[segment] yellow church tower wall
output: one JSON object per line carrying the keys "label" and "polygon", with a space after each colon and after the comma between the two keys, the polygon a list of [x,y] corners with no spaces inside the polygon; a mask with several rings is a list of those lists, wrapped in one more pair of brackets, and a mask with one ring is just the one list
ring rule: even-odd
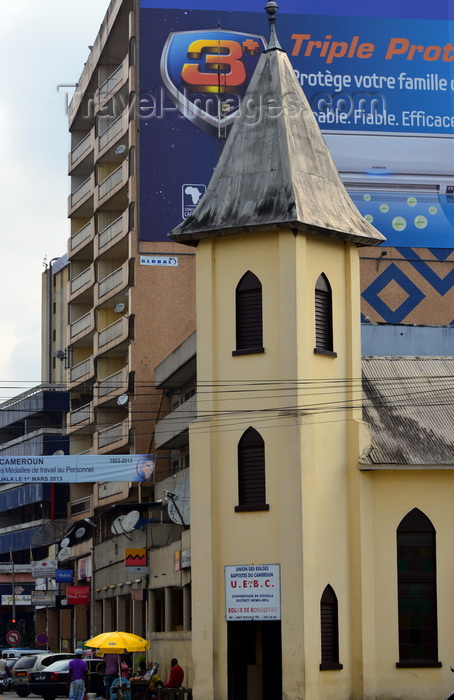
{"label": "yellow church tower wall", "polygon": [[[287,230],[201,241],[197,251],[198,388],[198,419],[191,427],[191,456],[192,530],[201,535],[192,539],[193,577],[194,659],[197,677],[207,679],[207,686],[197,691],[225,699],[227,642],[225,614],[224,567],[230,565],[280,564],[281,583],[283,676],[288,697],[350,697],[351,640],[349,635],[350,597],[350,555],[349,473],[357,480],[357,453],[351,453],[352,464],[348,465],[348,435],[358,429],[361,412],[360,354],[351,348],[359,344],[359,294],[355,294],[359,281],[356,247],[350,243],[294,234]],[[237,445],[247,427],[253,426],[265,440],[267,512],[234,512],[238,500]],[[235,356],[235,287],[249,269],[263,284],[263,353]],[[320,673],[320,597],[329,583],[339,599],[341,661],[347,673]],[[335,356],[315,354],[315,283],[322,272],[328,277],[333,292],[333,329]],[[205,637],[207,630],[214,630],[211,640]]]}

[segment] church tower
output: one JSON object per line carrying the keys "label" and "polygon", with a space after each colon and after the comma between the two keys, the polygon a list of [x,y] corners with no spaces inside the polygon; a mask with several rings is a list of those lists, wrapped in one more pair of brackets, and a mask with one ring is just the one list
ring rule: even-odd
{"label": "church tower", "polygon": [[364,636],[366,608],[361,595],[361,557],[358,458],[369,436],[361,420],[360,291],[357,246],[378,244],[385,239],[359,213],[345,190],[310,107],[274,31],[276,2],[266,3],[271,28],[269,44],[259,62],[206,194],[190,217],[170,233],[172,240],[196,247],[198,418],[190,427],[194,696],[199,700],[351,699],[363,697],[362,679],[367,661]]}

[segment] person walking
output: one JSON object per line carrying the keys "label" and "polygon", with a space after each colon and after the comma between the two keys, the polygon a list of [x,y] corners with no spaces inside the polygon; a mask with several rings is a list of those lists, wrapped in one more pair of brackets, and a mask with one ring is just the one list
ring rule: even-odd
{"label": "person walking", "polygon": [[75,650],[75,657],[69,661],[69,667],[68,681],[69,693],[69,700],[83,700],[88,682],[88,667],[86,661],[82,658],[83,650],[79,648]]}

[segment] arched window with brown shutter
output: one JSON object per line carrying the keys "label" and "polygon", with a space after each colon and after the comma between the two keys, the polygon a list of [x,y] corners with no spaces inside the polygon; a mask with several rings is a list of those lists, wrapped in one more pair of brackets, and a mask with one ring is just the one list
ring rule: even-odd
{"label": "arched window with brown shutter", "polygon": [[339,670],[344,667],[339,662],[338,614],[338,603],[337,598],[333,589],[330,585],[327,585],[322,595],[320,605],[321,641],[321,657],[320,670]]}
{"label": "arched window with brown shutter", "polygon": [[238,444],[238,504],[235,508],[236,511],[269,510],[269,506],[266,503],[265,452],[265,446],[263,438],[254,428],[250,427],[245,431]]}
{"label": "arched window with brown shutter", "polygon": [[263,342],[262,294],[262,286],[260,281],[257,276],[248,270],[243,276],[237,286],[236,291],[236,350],[233,351],[233,355],[260,353],[264,353]]}
{"label": "arched window with brown shutter", "polygon": [[315,347],[314,352],[316,353],[328,355],[336,357],[337,355],[333,349],[333,324],[332,301],[332,293],[330,284],[325,274],[322,273],[318,278],[315,287]]}

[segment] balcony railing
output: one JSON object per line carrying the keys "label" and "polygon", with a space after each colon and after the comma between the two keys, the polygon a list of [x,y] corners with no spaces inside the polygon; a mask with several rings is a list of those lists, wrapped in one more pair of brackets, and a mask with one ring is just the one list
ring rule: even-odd
{"label": "balcony railing", "polygon": [[71,193],[71,206],[75,206],[78,202],[82,200],[86,195],[90,193],[92,187],[91,178],[92,177],[88,177],[74,192]]}
{"label": "balcony railing", "polygon": [[90,282],[92,281],[92,277],[93,273],[92,267],[90,266],[84,270],[71,280],[71,293],[74,293]]}
{"label": "balcony railing", "polygon": [[107,428],[100,430],[98,436],[98,446],[101,448],[111,444],[120,440],[127,439],[128,433],[127,421],[122,421]]}
{"label": "balcony railing", "polygon": [[123,283],[124,279],[124,272],[123,267],[118,268],[100,281],[98,287],[98,294],[99,298],[110,292]]}
{"label": "balcony railing", "polygon": [[89,403],[81,407],[70,412],[70,425],[73,426],[78,424],[90,418],[90,414],[91,404]]}
{"label": "balcony railing", "polygon": [[80,333],[90,327],[91,321],[91,313],[89,312],[70,324],[70,337],[73,338]]}
{"label": "balcony railing", "polygon": [[127,328],[126,324],[128,320],[122,318],[114,322],[99,332],[98,337],[98,346],[101,347],[114,340],[126,332]]}
{"label": "balcony railing", "polygon": [[91,359],[89,358],[73,366],[70,370],[70,377],[71,383],[79,379],[89,373],[91,368]]}
{"label": "balcony railing", "polygon": [[100,249],[106,245],[118,235],[122,233],[124,229],[123,215],[116,219],[106,227],[99,233],[99,247]]}
{"label": "balcony railing", "polygon": [[89,222],[80,229],[74,233],[71,237],[71,250],[74,250],[76,248],[87,239],[89,238],[92,232],[92,224],[93,223]]}
{"label": "balcony railing", "polygon": [[99,184],[99,197],[100,199],[104,197],[115,187],[122,182],[123,178],[123,164],[122,164],[108,176],[103,180]]}
{"label": "balcony railing", "polygon": [[110,92],[122,81],[123,77],[123,64],[121,64],[101,85],[99,88],[99,98],[101,101],[105,99]]}
{"label": "balcony railing", "polygon": [[121,115],[103,132],[99,136],[99,147],[101,151],[106,145],[120,134],[126,124],[124,115]]}
{"label": "balcony railing", "polygon": [[98,396],[101,397],[106,395],[113,391],[121,389],[124,384],[124,374],[123,370],[120,370],[103,379],[99,381],[98,390]]}
{"label": "balcony railing", "polygon": [[91,137],[91,131],[74,147],[71,152],[71,163],[75,163],[87,150],[89,150],[92,144]]}

